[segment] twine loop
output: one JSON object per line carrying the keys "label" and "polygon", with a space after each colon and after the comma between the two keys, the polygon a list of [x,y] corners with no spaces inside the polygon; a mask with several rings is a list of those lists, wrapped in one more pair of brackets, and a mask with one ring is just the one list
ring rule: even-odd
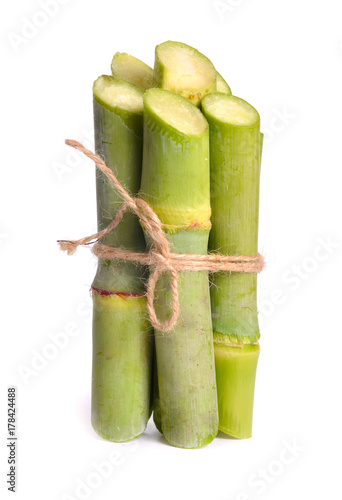
{"label": "twine loop", "polygon": [[[217,272],[221,271],[251,273],[258,273],[264,268],[264,260],[262,255],[250,256],[228,256],[217,254],[181,254],[171,253],[169,244],[163,231],[163,225],[154,211],[144,199],[131,197],[102,159],[86,148],[79,141],[65,140],[66,144],[80,151],[95,162],[96,166],[103,172],[117,191],[122,197],[124,201],[111,222],[104,230],[87,237],[76,240],[58,240],[61,250],[66,251],[68,255],[72,255],[80,245],[89,245],[94,244],[91,251],[100,259],[120,259],[150,266],[152,270],[148,279],[146,293],[148,314],[153,327],[164,332],[171,330],[176,325],[179,314],[178,279],[177,271],[198,271]],[[128,210],[136,214],[141,224],[152,240],[152,248],[148,253],[134,252],[97,243],[100,239],[117,227]],[[154,304],[155,288],[160,276],[164,272],[168,273],[171,279],[172,305],[172,314],[164,323],[160,322],[156,315]],[[203,226],[208,227],[208,222],[202,224],[195,220],[193,223],[183,228],[197,228]]]}

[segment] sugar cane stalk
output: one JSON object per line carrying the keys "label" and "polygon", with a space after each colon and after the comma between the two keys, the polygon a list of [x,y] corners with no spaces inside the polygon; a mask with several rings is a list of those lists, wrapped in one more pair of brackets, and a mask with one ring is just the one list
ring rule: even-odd
{"label": "sugar cane stalk", "polygon": [[[124,261],[102,260],[98,261],[98,269],[92,285],[94,314],[93,319],[92,419],[92,424],[96,432],[105,439],[117,442],[123,442],[134,438],[144,431],[150,414],[150,393],[153,343],[153,336],[147,315],[143,279],[145,271],[143,267]],[[93,87],[94,107],[95,145],[96,150],[126,189],[133,193],[137,193],[140,183],[142,156],[142,131],[143,91],[128,83],[120,81],[112,76],[103,76],[96,80]],[[127,212],[119,226],[113,231],[102,239],[101,243],[134,251],[145,251],[145,244],[143,234],[137,219],[132,214]],[[123,201],[99,170],[96,176],[98,229],[102,230],[110,223]]]}
{"label": "sugar cane stalk", "polygon": [[[209,250],[228,255],[238,255],[255,256],[258,250],[258,217],[260,162],[260,118],[256,110],[242,99],[222,93],[213,93],[203,99],[201,105],[210,127],[210,150],[212,226],[209,245]],[[259,330],[257,314],[257,306],[256,273],[217,273],[212,276],[211,300],[214,335],[219,414],[219,429],[238,438],[251,437],[255,378],[259,349]]]}
{"label": "sugar cane stalk", "polygon": [[[166,90],[150,89],[144,94],[144,143],[141,194],[152,207],[163,224],[163,228],[173,252],[182,253],[206,253],[210,226],[209,159],[209,134],[207,122],[199,110],[185,99]],[[208,444],[216,435],[218,422],[214,359],[213,352],[208,275],[204,272],[180,272],[178,285],[180,310],[177,325],[169,332],[155,331],[160,408],[160,427],[166,439],[175,446],[186,448],[196,448]],[[169,275],[163,274],[157,284],[155,306],[158,318],[163,322],[170,316],[172,300]]]}

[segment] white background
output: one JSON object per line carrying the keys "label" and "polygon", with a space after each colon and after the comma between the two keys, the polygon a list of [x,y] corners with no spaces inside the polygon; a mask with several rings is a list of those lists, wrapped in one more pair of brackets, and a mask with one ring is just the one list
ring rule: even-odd
{"label": "white background", "polygon": [[[7,495],[6,403],[7,385],[18,387],[18,478],[16,499],[27,500],[137,498],[241,500],[264,499],[338,498],[341,493],[341,277],[341,170],[342,8],[339,0],[221,0],[198,0],[146,1],[65,0],[54,13],[44,17],[39,0],[1,2],[2,53],[0,262],[1,266],[1,347],[0,476],[1,490]],[[145,434],[130,445],[109,443],[98,438],[90,424],[91,341],[91,308],[89,289],[97,264],[88,249],[81,249],[71,258],[59,252],[56,242],[57,238],[80,238],[96,230],[94,176],[94,164],[78,155],[72,157],[63,139],[74,138],[92,148],[92,83],[98,75],[110,72],[110,61],[115,51],[126,51],[153,65],[155,45],[169,39],[183,41],[205,53],[231,85],[234,94],[249,101],[261,114],[265,140],[262,166],[259,246],[269,265],[259,278],[259,305],[262,335],[255,400],[254,433],[252,439],[239,441],[221,435],[207,448],[191,451],[170,448],[150,423]],[[47,352],[53,334],[68,331],[69,344],[25,378],[21,371],[38,365],[37,357]],[[94,475],[97,466],[115,451],[115,463],[105,478]],[[28,20],[42,25],[21,40]],[[92,487],[82,493],[79,484],[92,483]]]}

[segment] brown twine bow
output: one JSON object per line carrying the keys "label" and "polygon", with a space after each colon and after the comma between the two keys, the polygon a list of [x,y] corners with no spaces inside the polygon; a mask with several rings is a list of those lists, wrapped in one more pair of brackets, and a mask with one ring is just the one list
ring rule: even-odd
{"label": "brown twine bow", "polygon": [[[90,236],[76,240],[58,240],[60,248],[69,255],[73,254],[79,245],[86,245],[94,243],[112,231],[121,221],[125,212],[129,210],[136,214],[144,228],[151,238],[153,243],[152,250],[148,253],[132,252],[127,250],[111,247],[98,243],[93,246],[92,251],[99,259],[120,259],[135,262],[153,267],[153,270],[149,277],[146,293],[147,299],[147,307],[151,323],[154,328],[164,332],[171,330],[177,322],[179,313],[178,282],[177,271],[202,271],[217,272],[222,271],[252,273],[259,273],[264,268],[264,260],[262,255],[252,256],[228,256],[217,254],[176,254],[170,252],[169,244],[162,229],[163,225],[156,214],[146,202],[139,198],[132,198],[126,191],[109,168],[101,158],[85,148],[80,142],[72,140],[65,140],[66,144],[80,151],[93,161],[106,176],[125,201],[116,214],[112,222],[103,230]],[[172,313],[169,319],[163,323],[159,322],[154,307],[154,296],[156,284],[162,272],[169,272],[171,279],[172,305]],[[195,221],[186,228],[200,226],[199,222]]]}

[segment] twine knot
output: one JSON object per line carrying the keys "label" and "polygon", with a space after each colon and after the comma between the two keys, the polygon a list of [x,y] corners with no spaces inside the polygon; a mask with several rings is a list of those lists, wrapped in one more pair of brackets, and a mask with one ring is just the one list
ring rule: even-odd
{"label": "twine knot", "polygon": [[[171,330],[177,323],[179,312],[178,283],[177,271],[198,271],[217,272],[221,271],[257,273],[264,268],[264,259],[260,254],[253,256],[228,256],[217,254],[176,254],[170,252],[169,244],[163,230],[163,225],[156,214],[146,201],[140,198],[134,198],[130,196],[101,158],[85,148],[80,142],[72,140],[65,140],[66,144],[80,151],[95,162],[96,166],[106,175],[112,185],[122,197],[124,201],[111,223],[103,230],[90,236],[76,240],[58,240],[61,250],[66,251],[68,255],[74,254],[78,246],[96,243],[92,248],[92,252],[100,259],[120,259],[135,262],[150,266],[152,270],[148,279],[146,292],[148,313],[152,326],[158,330],[165,332]],[[152,247],[149,253],[134,252],[97,243],[99,239],[111,232],[122,220],[124,213],[129,210],[136,214],[142,226],[152,240]],[[160,275],[165,272],[169,273],[171,280],[172,304],[172,314],[164,323],[160,322],[156,315],[154,303],[155,288]],[[211,227],[209,222],[202,223],[196,221],[183,228]]]}

